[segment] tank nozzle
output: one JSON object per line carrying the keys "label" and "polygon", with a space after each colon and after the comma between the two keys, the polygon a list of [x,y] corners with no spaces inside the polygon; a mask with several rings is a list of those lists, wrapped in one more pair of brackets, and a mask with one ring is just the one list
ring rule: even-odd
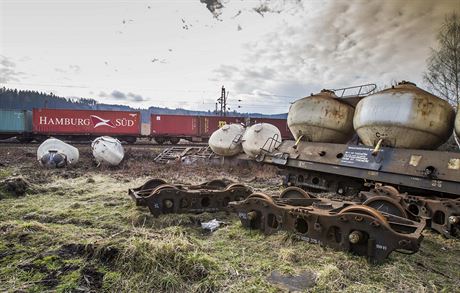
{"label": "tank nozzle", "polygon": [[379,139],[379,140],[376,145],[373,151],[372,152],[372,156],[377,156],[380,150],[383,140],[384,139]]}
{"label": "tank nozzle", "polygon": [[297,149],[297,147],[303,137],[303,135],[302,135],[300,136],[299,136],[295,143],[293,147],[295,149]]}

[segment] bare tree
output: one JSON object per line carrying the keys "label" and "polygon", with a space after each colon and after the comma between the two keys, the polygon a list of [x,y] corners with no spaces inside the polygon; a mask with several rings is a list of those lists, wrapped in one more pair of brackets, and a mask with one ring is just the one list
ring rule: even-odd
{"label": "bare tree", "polygon": [[457,107],[460,101],[459,93],[460,91],[460,19],[459,15],[454,12],[446,17],[444,22],[441,27],[437,37],[439,44],[439,49],[432,49],[431,55],[427,61],[427,72],[424,73],[423,79],[435,93],[449,102],[455,107]]}

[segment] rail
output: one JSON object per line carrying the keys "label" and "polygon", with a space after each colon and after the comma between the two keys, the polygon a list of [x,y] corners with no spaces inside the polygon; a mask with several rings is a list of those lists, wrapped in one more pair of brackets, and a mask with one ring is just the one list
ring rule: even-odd
{"label": "rail", "polygon": [[[366,96],[373,93],[376,89],[378,85],[371,83],[373,84],[367,84],[335,89],[331,89],[337,96],[341,98],[352,97],[361,97]],[[345,93],[350,91],[354,89],[356,89],[354,95],[353,93],[345,95]]]}

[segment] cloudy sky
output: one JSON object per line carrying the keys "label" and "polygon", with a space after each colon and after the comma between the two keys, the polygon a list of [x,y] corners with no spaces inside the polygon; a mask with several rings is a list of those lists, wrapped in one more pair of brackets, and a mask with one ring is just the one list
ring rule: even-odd
{"label": "cloudy sky", "polygon": [[270,0],[152,0],[148,1],[78,0],[41,1],[37,0],[0,0],[0,85],[13,88],[41,90],[63,96],[93,98],[101,102],[124,104],[136,107],[161,106],[213,110],[223,84],[229,92],[229,108],[248,112],[276,113],[287,112],[290,103],[296,99],[325,88],[335,88],[367,83],[376,83],[381,86],[400,80],[410,80],[423,87],[422,76],[431,47],[436,47],[436,33],[446,14],[460,11],[460,0]]}

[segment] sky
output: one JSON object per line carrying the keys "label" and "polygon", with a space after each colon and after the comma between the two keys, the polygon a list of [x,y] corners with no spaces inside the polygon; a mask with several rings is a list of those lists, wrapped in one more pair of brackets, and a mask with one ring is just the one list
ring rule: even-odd
{"label": "sky", "polygon": [[271,114],[287,112],[292,101],[327,88],[337,88],[370,83],[375,83],[382,87],[401,80],[409,80],[426,89],[422,78],[431,49],[437,46],[436,35],[446,15],[453,12],[460,13],[460,0],[202,0],[152,0],[148,1],[80,0],[0,0],[0,85],[10,88],[38,90],[60,96],[92,98],[102,103],[113,103],[143,108],[155,106],[196,110],[213,110],[223,84],[228,92],[228,107],[233,110]]}

